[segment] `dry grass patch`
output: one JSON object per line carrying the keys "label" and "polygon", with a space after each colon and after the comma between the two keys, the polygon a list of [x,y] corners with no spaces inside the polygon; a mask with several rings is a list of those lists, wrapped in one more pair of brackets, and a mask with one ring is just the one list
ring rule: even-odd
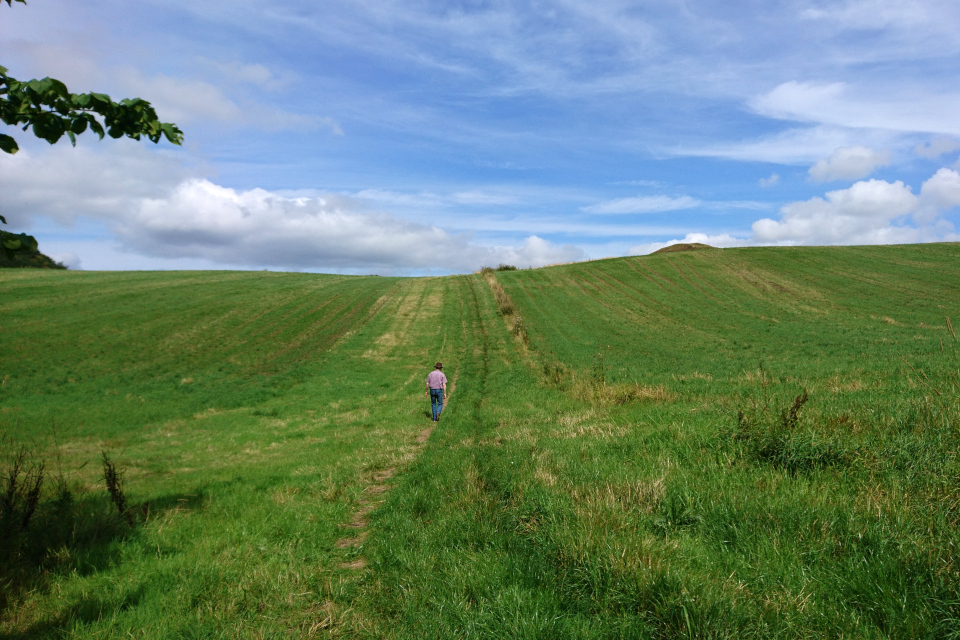
{"label": "dry grass patch", "polygon": [[867,385],[864,384],[860,379],[856,378],[845,379],[839,375],[834,375],[825,382],[825,387],[834,394],[838,393],[859,391],[865,389]]}
{"label": "dry grass patch", "polygon": [[608,509],[624,511],[631,511],[635,510],[648,515],[656,511],[665,494],[664,476],[653,481],[641,480],[633,482],[621,482],[573,488],[572,497],[587,509]]}
{"label": "dry grass patch", "polygon": [[653,386],[634,383],[597,384],[592,381],[576,381],[573,387],[573,394],[580,399],[598,405],[622,405],[635,402],[674,402],[678,396],[662,385]]}
{"label": "dry grass patch", "polygon": [[275,503],[279,505],[284,505],[293,503],[297,501],[297,496],[301,493],[301,488],[286,486],[288,487],[283,487],[273,492],[272,498]]}

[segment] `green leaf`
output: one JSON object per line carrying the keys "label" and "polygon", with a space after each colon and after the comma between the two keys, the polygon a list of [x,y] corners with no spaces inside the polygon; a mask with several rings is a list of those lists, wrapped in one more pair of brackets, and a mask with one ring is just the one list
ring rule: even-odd
{"label": "green leaf", "polygon": [[103,139],[104,135],[104,130],[101,124],[91,116],[89,122],[90,127],[92,131],[98,135],[101,140]]}
{"label": "green leaf", "polygon": [[9,154],[15,154],[19,149],[15,139],[8,135],[0,134],[0,150],[1,150]]}
{"label": "green leaf", "polygon": [[181,130],[171,123],[162,123],[160,126],[163,133],[170,142],[176,145],[180,145],[183,139],[183,134]]}

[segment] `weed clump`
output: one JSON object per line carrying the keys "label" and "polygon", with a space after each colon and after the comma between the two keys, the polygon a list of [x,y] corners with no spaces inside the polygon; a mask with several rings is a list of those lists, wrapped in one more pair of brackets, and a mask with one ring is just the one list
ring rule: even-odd
{"label": "weed clump", "polygon": [[119,514],[131,527],[135,526],[135,521],[133,511],[128,507],[125,493],[123,487],[122,471],[119,471],[114,463],[110,459],[105,451],[101,452],[104,471],[103,478],[109,495]]}
{"label": "weed clump", "polygon": [[43,457],[24,446],[3,461],[3,484],[0,499],[0,614],[19,599],[19,595],[37,588],[43,582],[43,577],[53,571],[69,571],[98,562],[106,545],[129,534],[136,524],[135,511],[129,508],[122,484],[122,471],[103,453],[105,483],[110,499],[119,511],[120,519],[108,508],[109,503],[102,492],[87,493],[79,484],[70,482],[59,472],[53,476],[47,471],[48,466]]}
{"label": "weed clump", "polygon": [[784,408],[776,419],[769,419],[766,415],[749,416],[742,411],[738,411],[736,439],[746,443],[755,459],[792,474],[831,466],[847,464],[854,453],[837,440],[820,437],[812,430],[800,428],[800,410],[809,399],[805,391],[796,397],[789,409]]}
{"label": "weed clump", "polygon": [[548,383],[556,387],[563,389],[567,387],[571,373],[565,364],[559,361],[544,362],[541,369],[544,377]]}
{"label": "weed clump", "polygon": [[4,543],[13,538],[24,535],[28,532],[31,520],[39,503],[45,476],[45,465],[41,461],[28,470],[28,453],[25,447],[21,447],[12,460],[6,474],[2,499],[0,506],[0,542]]}
{"label": "weed clump", "polygon": [[514,318],[512,331],[513,335],[521,339],[522,341],[527,342],[528,340],[527,332],[522,319],[518,314]]}
{"label": "weed clump", "polygon": [[655,530],[665,537],[669,533],[688,529],[695,526],[702,520],[695,507],[696,499],[692,494],[685,492],[670,491],[660,503],[657,516],[653,518],[652,524]]}

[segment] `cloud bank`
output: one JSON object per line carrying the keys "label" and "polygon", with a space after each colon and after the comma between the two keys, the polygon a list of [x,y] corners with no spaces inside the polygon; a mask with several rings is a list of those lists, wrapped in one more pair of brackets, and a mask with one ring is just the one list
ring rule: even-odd
{"label": "cloud bank", "polygon": [[758,245],[830,245],[893,244],[960,240],[960,236],[945,215],[960,206],[960,172],[943,167],[922,184],[919,195],[901,181],[890,182],[876,179],[856,182],[850,188],[830,191],[823,196],[788,204],[781,208],[779,219],[762,218],[751,225],[752,235],[742,238],[727,234],[710,235],[699,233],[689,234],[683,239],[637,245],[630,249],[631,254],[645,254],[662,247],[684,242],[699,242],[718,247]]}
{"label": "cloud bank", "polygon": [[820,160],[810,168],[809,174],[812,179],[819,182],[825,182],[838,180],[863,178],[871,174],[877,168],[888,165],[892,159],[889,151],[877,151],[871,148],[863,146],[839,147],[828,157]]}
{"label": "cloud bank", "polygon": [[467,235],[452,235],[440,228],[398,219],[388,214],[362,211],[352,199],[337,196],[286,198],[262,189],[240,191],[220,186],[203,179],[192,179],[179,184],[165,198],[143,200],[132,214],[124,217],[114,228],[122,244],[147,256],[203,258],[226,264],[296,268],[325,268],[420,269],[470,271],[486,265],[504,262],[526,267],[582,259],[583,252],[571,246],[557,247],[536,236],[530,236],[518,247],[484,247],[471,243]]}
{"label": "cloud bank", "polygon": [[584,259],[583,251],[571,245],[557,246],[533,234],[515,246],[481,246],[465,234],[452,234],[438,227],[404,220],[387,213],[372,211],[355,198],[326,194],[309,197],[289,197],[263,189],[234,190],[197,176],[161,154],[149,153],[136,146],[116,145],[110,154],[97,154],[81,149],[34,154],[24,151],[14,157],[0,155],[0,169],[5,177],[0,202],[12,227],[29,227],[31,223],[50,218],[66,226],[82,218],[103,222],[124,250],[156,258],[200,258],[224,265],[289,269],[348,269],[387,272],[466,272],[502,262],[524,267]]}

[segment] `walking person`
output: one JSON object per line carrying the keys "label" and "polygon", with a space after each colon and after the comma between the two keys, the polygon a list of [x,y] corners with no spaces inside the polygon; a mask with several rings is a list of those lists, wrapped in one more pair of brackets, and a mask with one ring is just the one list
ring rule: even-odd
{"label": "walking person", "polygon": [[434,370],[429,373],[426,380],[426,390],[425,395],[429,396],[431,400],[432,414],[434,422],[438,421],[443,408],[443,403],[447,396],[446,388],[447,386],[447,379],[445,375],[442,371],[443,366],[441,362],[437,362]]}

